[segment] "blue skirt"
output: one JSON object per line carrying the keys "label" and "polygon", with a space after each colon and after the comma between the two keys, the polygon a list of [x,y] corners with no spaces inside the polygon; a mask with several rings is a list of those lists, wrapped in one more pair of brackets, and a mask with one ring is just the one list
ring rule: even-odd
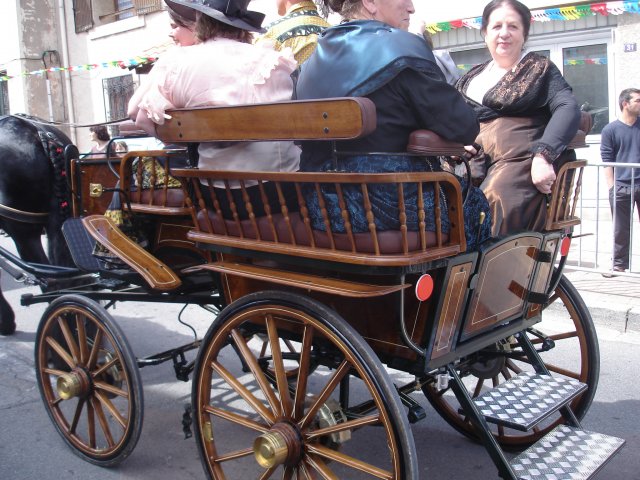
{"label": "blue skirt", "polygon": [[[342,172],[374,173],[427,172],[442,171],[438,164],[433,164],[423,158],[400,155],[363,155],[342,158],[338,159],[338,170]],[[490,237],[491,222],[489,206],[483,192],[472,186],[464,208],[465,230],[468,251],[476,249],[479,243]],[[392,184],[369,184],[367,188],[375,225],[378,231],[389,230],[400,230],[397,186]],[[368,222],[364,208],[363,191],[356,185],[343,185],[342,190],[353,233],[369,232]],[[320,187],[333,232],[340,233],[346,232],[336,190],[332,184],[326,184]],[[418,231],[418,184],[404,184],[404,200],[407,228],[412,231]],[[422,201],[425,212],[426,231],[436,231],[434,187],[427,183],[423,188]],[[313,229],[324,231],[325,227],[319,202],[315,190],[310,190],[304,193]],[[450,229],[445,196],[440,191],[441,223],[443,233],[448,233]],[[321,171],[336,171],[333,162],[326,162]],[[484,223],[479,225],[480,212],[484,212],[486,216]]]}

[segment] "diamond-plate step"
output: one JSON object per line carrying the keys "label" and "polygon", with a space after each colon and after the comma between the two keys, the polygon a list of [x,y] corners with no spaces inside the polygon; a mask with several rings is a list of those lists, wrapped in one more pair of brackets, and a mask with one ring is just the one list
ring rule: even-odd
{"label": "diamond-plate step", "polygon": [[523,372],[474,399],[474,403],[488,422],[504,425],[522,431],[527,431],[566,404],[586,389],[586,385],[574,379],[566,378],[560,378],[528,372]]}
{"label": "diamond-plate step", "polygon": [[559,425],[535,444],[512,460],[510,464],[518,480],[585,480],[590,478],[598,472],[625,444],[624,439],[587,431],[564,425]]}

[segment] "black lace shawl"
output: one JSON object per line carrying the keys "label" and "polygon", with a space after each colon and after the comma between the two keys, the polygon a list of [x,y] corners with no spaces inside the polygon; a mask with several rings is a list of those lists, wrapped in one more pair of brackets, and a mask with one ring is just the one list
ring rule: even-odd
{"label": "black lace shawl", "polygon": [[[534,53],[527,53],[512,70],[508,71],[496,85],[487,91],[481,105],[467,97],[467,101],[474,109],[481,123],[503,116],[524,117],[533,117],[542,116],[548,124],[540,141],[531,146],[531,154],[542,154],[550,163],[559,157],[578,130],[580,112],[571,88],[555,65],[547,58]],[[465,95],[471,80],[486,68],[489,61],[474,67],[457,81],[456,88]]]}

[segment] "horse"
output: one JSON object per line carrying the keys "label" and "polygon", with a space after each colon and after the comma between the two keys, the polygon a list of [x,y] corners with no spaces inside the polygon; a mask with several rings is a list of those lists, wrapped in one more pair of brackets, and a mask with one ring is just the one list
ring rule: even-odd
{"label": "horse", "polygon": [[[74,266],[69,250],[62,234],[62,224],[69,215],[71,204],[66,172],[65,149],[73,143],[62,131],[37,118],[24,115],[0,116],[0,228],[13,239],[21,259],[29,263],[50,264],[62,266]],[[0,290],[0,335],[11,335],[16,330],[15,314]],[[41,239],[43,232],[48,236],[48,255],[44,250]]]}

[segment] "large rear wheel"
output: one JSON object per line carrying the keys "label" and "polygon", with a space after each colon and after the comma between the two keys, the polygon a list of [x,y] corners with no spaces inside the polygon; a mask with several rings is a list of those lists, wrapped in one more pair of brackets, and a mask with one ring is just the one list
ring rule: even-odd
{"label": "large rear wheel", "polygon": [[[571,406],[578,419],[582,419],[592,403],[598,383],[600,361],[597,337],[591,316],[579,293],[566,277],[562,276],[558,286],[542,313],[542,322],[526,332],[537,350],[544,350],[540,354],[551,375],[576,379],[588,386],[587,390],[574,400]],[[534,371],[514,339],[508,338],[481,352],[482,360],[466,359],[460,362],[458,371],[470,394],[474,398],[523,371]],[[470,438],[478,440],[473,425],[464,415],[451,389],[437,391],[432,381],[423,385],[423,392],[439,414],[454,428]],[[503,448],[517,450],[532,444],[558,424],[562,419],[559,412],[527,433],[491,424],[494,435]]]}
{"label": "large rear wheel", "polygon": [[272,291],[248,295],[226,307],[213,323],[204,339],[196,364],[192,397],[196,427],[196,437],[205,471],[210,478],[357,479],[413,479],[418,477],[415,448],[406,417],[396,390],[386,372],[369,346],[340,316],[316,301],[293,293]]}
{"label": "large rear wheel", "polygon": [[38,328],[35,347],[35,362],[38,385],[47,412],[58,432],[74,453],[91,463],[105,467],[115,466],[125,459],[133,450],[139,438],[142,426],[143,395],[137,362],[121,330],[104,308],[94,301],[78,295],[66,295],[53,301],[43,315]]}

